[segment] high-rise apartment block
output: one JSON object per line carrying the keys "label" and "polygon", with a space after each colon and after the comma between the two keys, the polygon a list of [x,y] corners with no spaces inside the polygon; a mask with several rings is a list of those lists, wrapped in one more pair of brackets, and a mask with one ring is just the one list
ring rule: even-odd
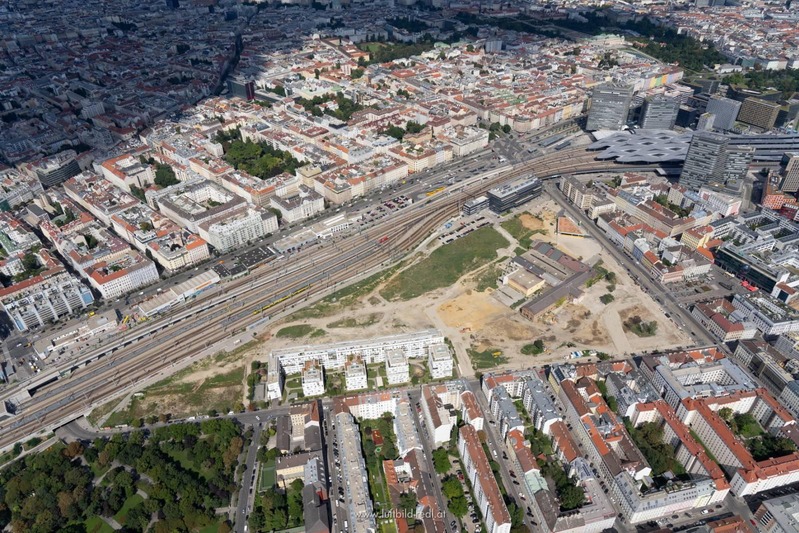
{"label": "high-rise apartment block", "polygon": [[620,84],[612,83],[597,86],[594,90],[591,102],[591,108],[588,114],[586,129],[593,131],[598,130],[619,130],[626,124],[633,92],[633,87]]}

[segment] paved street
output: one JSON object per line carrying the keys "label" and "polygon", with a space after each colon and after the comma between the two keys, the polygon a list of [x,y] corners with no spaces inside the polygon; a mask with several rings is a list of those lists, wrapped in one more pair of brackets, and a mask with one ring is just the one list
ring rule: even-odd
{"label": "paved street", "polygon": [[500,434],[499,424],[492,415],[485,397],[477,380],[469,380],[466,385],[473,392],[483,412],[485,419],[484,429],[488,438],[489,449],[492,455],[488,458],[497,462],[500,466],[500,471],[502,482],[509,496],[515,500],[517,505],[524,510],[524,522],[531,532],[540,530],[528,513],[528,502],[520,497],[521,489],[513,484],[513,479],[509,474],[507,448]]}
{"label": "paved street", "polygon": [[433,492],[438,500],[441,511],[445,514],[444,520],[447,533],[455,533],[450,524],[458,519],[447,510],[447,501],[442,492],[441,487],[441,478],[436,474],[432,459],[433,446],[432,442],[421,415],[415,406],[421,401],[421,388],[411,389],[408,395],[411,401],[412,415],[423,447],[424,457],[428,466],[427,470],[433,474],[433,479],[427,480],[427,484],[433,488]]}
{"label": "paved street", "polygon": [[247,450],[245,462],[246,467],[241,479],[237,502],[234,530],[238,533],[244,533],[247,519],[253,507],[253,503],[257,486],[258,463],[256,457],[259,446],[263,425],[267,420],[256,421],[251,442]]}

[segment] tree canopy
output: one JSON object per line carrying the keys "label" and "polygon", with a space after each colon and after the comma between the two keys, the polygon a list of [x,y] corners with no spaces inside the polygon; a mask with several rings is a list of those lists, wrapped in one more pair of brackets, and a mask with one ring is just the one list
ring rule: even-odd
{"label": "tree canopy", "polygon": [[229,145],[224,157],[225,161],[237,169],[243,170],[251,175],[264,179],[268,179],[284,172],[292,173],[302,164],[289,153],[276,149],[266,143],[255,143],[249,140],[245,142],[240,140],[233,140]]}
{"label": "tree canopy", "polygon": [[[125,518],[125,530],[130,531],[144,531],[155,516],[155,530],[176,531],[197,530],[217,521],[214,508],[227,505],[234,489],[233,475],[243,443],[238,426],[230,420],[220,420],[207,424],[178,424],[157,429],[150,436],[140,430],[125,436],[118,434],[108,439],[99,438],[88,444],[77,442],[54,446],[45,451],[27,456],[0,471],[0,529],[10,524],[13,533],[30,532],[81,531],[86,520],[99,516],[113,517],[128,501],[130,506]],[[148,496],[144,500],[132,499],[139,489]],[[102,483],[94,483],[95,475],[104,475]]]}

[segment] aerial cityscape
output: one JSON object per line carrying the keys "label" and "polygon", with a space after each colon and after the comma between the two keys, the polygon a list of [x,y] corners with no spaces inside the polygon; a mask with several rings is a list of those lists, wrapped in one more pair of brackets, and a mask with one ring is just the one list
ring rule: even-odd
{"label": "aerial cityscape", "polygon": [[799,3],[755,0],[569,0],[505,2],[438,0],[9,0],[0,6],[0,530],[5,532],[578,533],[799,533]]}

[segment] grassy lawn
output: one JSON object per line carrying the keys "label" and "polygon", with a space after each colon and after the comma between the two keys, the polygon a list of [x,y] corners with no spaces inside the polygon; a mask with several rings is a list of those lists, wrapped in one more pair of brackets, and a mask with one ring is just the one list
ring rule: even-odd
{"label": "grassy lawn", "polygon": [[112,411],[115,406],[119,403],[119,400],[113,400],[95,408],[87,417],[88,421],[94,426],[96,426],[99,420]]}
{"label": "grassy lawn", "polygon": [[717,463],[719,462],[695,432],[694,430],[690,429],[689,432],[692,437],[704,448],[709,458],[713,461]]}
{"label": "grassy lawn", "polygon": [[180,401],[171,405],[176,406],[169,412],[175,417],[207,412],[211,409],[221,412],[227,412],[236,402],[240,401],[244,376],[244,366],[228,372],[215,375],[199,383],[189,382],[177,382],[177,379],[183,378],[187,374],[184,370],[178,373],[178,378],[172,377],[157,383],[143,390],[143,396],[132,398],[128,408],[114,413],[108,419],[105,425],[112,426],[123,424],[128,424],[134,419],[160,413],[160,411],[153,411],[153,402],[158,403],[162,400],[173,400],[177,397]]}
{"label": "grassy lawn", "polygon": [[498,279],[502,274],[503,270],[501,266],[497,264],[493,264],[484,269],[477,277],[476,282],[477,280],[476,290],[479,292],[483,292],[490,288],[495,290],[498,286]]}
{"label": "grassy lawn", "polygon": [[258,478],[258,492],[263,492],[273,487],[276,483],[275,460],[271,460],[268,462],[260,465],[260,470]]}
{"label": "grassy lawn", "polygon": [[129,512],[136,506],[143,502],[143,498],[139,494],[134,494],[127,499],[118,513],[114,517],[116,521],[123,525]]}
{"label": "grassy lawn", "polygon": [[111,463],[104,467],[99,466],[96,462],[94,463],[89,463],[88,465],[92,472],[95,478],[99,478],[105,474],[111,467]]}
{"label": "grassy lawn", "polygon": [[537,233],[546,234],[546,230],[531,230],[523,225],[520,219],[520,215],[518,214],[511,218],[500,223],[500,226],[504,229],[518,241],[520,247],[525,251],[529,249],[532,241],[531,237]]}
{"label": "grassy lawn", "polygon": [[216,522],[208,525],[199,530],[199,533],[217,533],[221,524],[223,523],[221,520],[220,522]]}
{"label": "grassy lawn", "polygon": [[284,389],[301,389],[302,387],[301,378],[300,374],[286,380],[284,384]]}
{"label": "grassy lawn", "polygon": [[110,526],[98,516],[95,516],[85,521],[84,525],[87,533],[114,533],[114,529]]}
{"label": "grassy lawn", "polygon": [[167,454],[176,461],[185,469],[194,472],[199,475],[203,477],[207,477],[208,471],[198,467],[195,463],[188,458],[188,454],[187,450],[176,451],[172,450]]}
{"label": "grassy lawn", "polygon": [[532,355],[534,356],[543,353],[545,348],[540,348],[534,344],[530,343],[525,345],[521,348],[521,353],[525,355]]}
{"label": "grassy lawn", "polygon": [[304,337],[310,335],[316,329],[312,326],[307,324],[296,324],[298,325],[288,326],[281,329],[276,332],[275,336],[279,338],[291,338],[295,339]]}
{"label": "grassy lawn", "polygon": [[[468,347],[467,352],[472,362],[473,369],[478,370],[492,368],[500,364],[508,363],[508,358],[503,355],[499,350],[491,348],[480,352]],[[493,354],[498,353],[498,356]]]}
{"label": "grassy lawn", "polygon": [[313,306],[298,311],[287,317],[287,321],[291,321],[332,316],[336,314],[343,308],[353,305],[357,300],[373,291],[385,280],[394,274],[405,262],[400,263],[386,270],[374,274],[356,283],[346,286],[327,296]]}
{"label": "grassy lawn", "polygon": [[368,327],[378,322],[382,319],[383,315],[382,313],[371,313],[365,316],[354,318],[345,318],[326,324],[329,329],[341,328]]}
{"label": "grassy lawn", "polygon": [[507,240],[491,227],[483,227],[449,244],[436,249],[425,259],[403,271],[387,283],[381,294],[386,300],[409,300],[436,289],[450,286],[466,273],[476,269],[495,259],[497,249],[508,246]]}
{"label": "grassy lawn", "polygon": [[392,504],[388,492],[387,486],[383,477],[382,467],[382,461],[366,461],[367,469],[368,483],[372,501],[376,512],[380,513],[380,510],[388,510],[392,508]]}

